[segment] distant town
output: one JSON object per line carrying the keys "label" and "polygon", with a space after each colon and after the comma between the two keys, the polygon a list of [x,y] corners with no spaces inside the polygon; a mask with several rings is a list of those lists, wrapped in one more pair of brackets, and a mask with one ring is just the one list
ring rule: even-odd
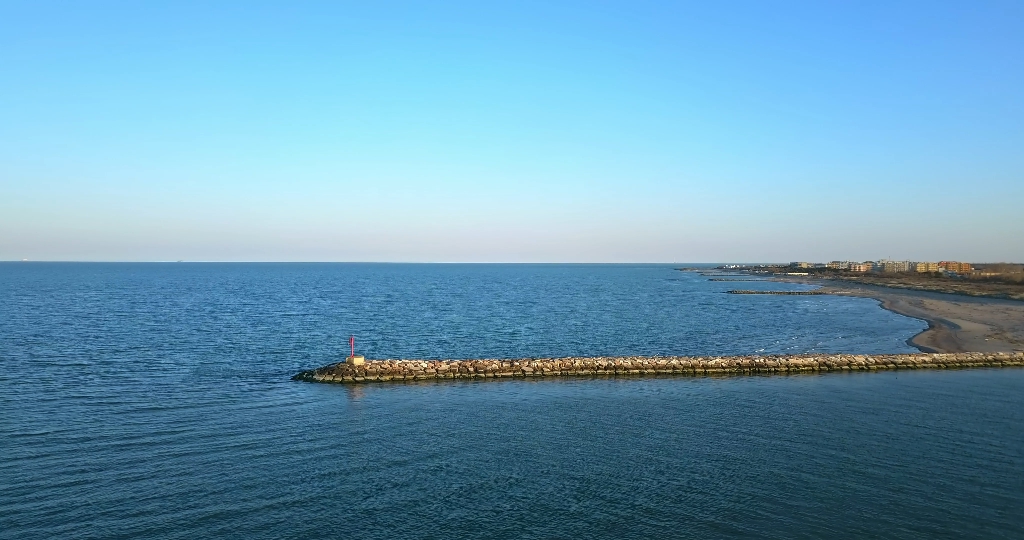
{"label": "distant town", "polygon": [[796,262],[789,263],[791,268],[802,269],[820,268],[833,270],[863,273],[869,272],[902,273],[914,272],[919,273],[947,273],[961,275],[975,273],[975,268],[971,263],[954,261],[928,262],[900,261],[883,259],[876,261],[855,262],[851,261],[833,261],[826,263]]}
{"label": "distant town", "polygon": [[845,273],[864,274],[868,273],[889,274],[919,274],[937,277],[947,276],[954,277],[980,277],[1001,276],[1024,273],[1024,265],[1007,263],[973,263],[957,261],[941,261],[937,262],[881,259],[876,261],[833,261],[825,263],[819,262],[792,262],[787,265],[781,264],[765,264],[753,265],[733,264],[721,265],[720,269],[793,273],[799,274],[822,273]]}
{"label": "distant town", "polygon": [[1024,300],[1024,265],[1012,263],[973,263],[957,261],[901,261],[882,259],[877,261],[794,262],[787,264],[767,264],[751,265],[733,264],[718,266],[720,270],[772,276],[833,280],[891,287]]}

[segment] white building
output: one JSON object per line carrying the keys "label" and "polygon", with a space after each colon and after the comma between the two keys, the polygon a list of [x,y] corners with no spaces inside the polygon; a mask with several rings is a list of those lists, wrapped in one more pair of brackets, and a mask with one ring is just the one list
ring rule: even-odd
{"label": "white building", "polygon": [[914,264],[910,261],[900,261],[884,260],[885,259],[878,261],[878,265],[884,273],[903,273],[912,271],[914,268]]}

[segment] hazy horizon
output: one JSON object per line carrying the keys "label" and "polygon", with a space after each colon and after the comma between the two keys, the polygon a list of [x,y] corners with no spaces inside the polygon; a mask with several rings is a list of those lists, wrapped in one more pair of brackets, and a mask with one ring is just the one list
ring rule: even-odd
{"label": "hazy horizon", "polygon": [[153,2],[144,4],[5,2],[0,8],[0,260],[137,261],[684,263],[678,261],[963,260],[973,262],[1024,261],[1024,10],[1020,2],[905,2],[682,5],[675,3],[376,3],[372,5]]}

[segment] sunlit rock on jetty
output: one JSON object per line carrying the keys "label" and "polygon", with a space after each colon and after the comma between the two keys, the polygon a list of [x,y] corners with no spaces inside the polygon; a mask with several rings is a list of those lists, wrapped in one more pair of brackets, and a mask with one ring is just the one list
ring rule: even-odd
{"label": "sunlit rock on jetty", "polygon": [[363,364],[338,363],[295,374],[293,380],[330,383],[359,383],[451,379],[486,379],[564,377],[702,376],[725,375],[811,373],[887,370],[942,369],[1024,366],[1024,352],[1008,353],[961,353],[862,355],[836,354],[832,355],[739,356],[717,357],[577,357],[542,359],[417,360],[368,360]]}

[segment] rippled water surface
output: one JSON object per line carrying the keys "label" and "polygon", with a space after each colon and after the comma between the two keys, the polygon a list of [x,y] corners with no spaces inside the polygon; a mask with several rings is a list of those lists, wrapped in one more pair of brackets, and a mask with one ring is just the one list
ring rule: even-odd
{"label": "rippled water surface", "polygon": [[801,288],[787,284],[715,282],[665,266],[236,264],[0,264],[0,538],[312,538],[590,538],[825,537],[966,538],[1024,537],[1024,369],[774,377],[461,381],[350,387],[290,382],[293,372],[340,359],[351,333],[367,357],[461,358],[618,354],[723,354],[822,351],[879,352],[911,351],[904,341],[926,325],[883,310],[872,299],[726,295],[728,288]]}

